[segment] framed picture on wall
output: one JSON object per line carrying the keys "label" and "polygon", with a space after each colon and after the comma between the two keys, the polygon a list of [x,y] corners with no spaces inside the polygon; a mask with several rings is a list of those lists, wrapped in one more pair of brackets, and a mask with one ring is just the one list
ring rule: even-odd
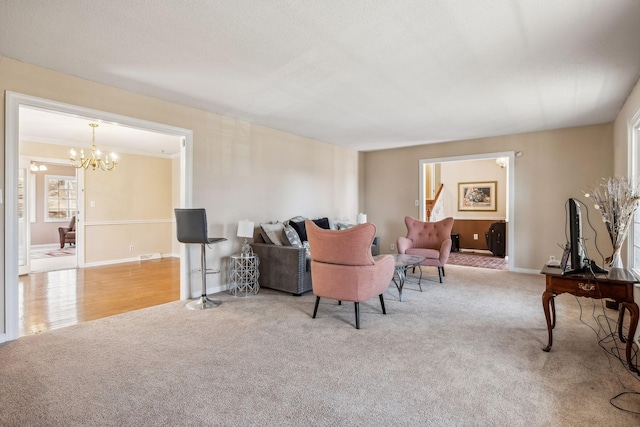
{"label": "framed picture on wall", "polygon": [[497,181],[488,181],[486,182],[462,182],[458,183],[458,211],[497,211],[496,198],[496,193]]}

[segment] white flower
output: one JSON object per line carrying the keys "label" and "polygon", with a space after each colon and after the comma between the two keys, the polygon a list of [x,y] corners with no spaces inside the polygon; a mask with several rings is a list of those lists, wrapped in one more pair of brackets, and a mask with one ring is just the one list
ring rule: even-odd
{"label": "white flower", "polygon": [[590,197],[596,202],[594,208],[600,212],[603,221],[606,225],[614,251],[621,247],[627,235],[634,213],[640,202],[640,187],[637,181],[619,177],[613,177],[609,178],[604,178],[594,189],[590,195],[585,196]]}

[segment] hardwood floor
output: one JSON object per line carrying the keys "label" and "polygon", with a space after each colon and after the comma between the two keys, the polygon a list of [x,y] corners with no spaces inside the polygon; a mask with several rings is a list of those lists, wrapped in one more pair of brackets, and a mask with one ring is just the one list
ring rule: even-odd
{"label": "hardwood floor", "polygon": [[180,258],[163,258],[129,263],[80,269],[73,269],[31,274],[19,277],[19,336],[30,335],[79,323],[178,300],[180,296],[179,274],[180,270]]}

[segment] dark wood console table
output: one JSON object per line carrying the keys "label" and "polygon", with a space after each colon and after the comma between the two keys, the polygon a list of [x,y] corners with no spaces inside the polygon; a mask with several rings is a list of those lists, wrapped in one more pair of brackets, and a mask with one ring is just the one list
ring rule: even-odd
{"label": "dark wood console table", "polygon": [[[631,371],[640,374],[638,367],[633,365],[631,359],[632,345],[640,314],[638,306],[634,300],[634,285],[639,282],[629,270],[617,268],[610,268],[608,274],[563,275],[560,268],[545,266],[540,273],[546,275],[546,289],[542,296],[542,301],[545,314],[548,332],[548,345],[543,350],[547,352],[551,349],[553,341],[552,330],[555,326],[556,320],[554,297],[562,293],[568,293],[576,296],[596,299],[609,298],[619,303],[618,334],[621,341],[626,344],[626,359]],[[628,337],[623,336],[623,321],[627,309],[630,313]]]}

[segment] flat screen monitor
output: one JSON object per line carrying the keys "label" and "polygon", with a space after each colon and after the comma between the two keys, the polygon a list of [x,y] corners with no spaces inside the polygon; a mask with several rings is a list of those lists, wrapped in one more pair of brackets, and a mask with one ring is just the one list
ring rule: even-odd
{"label": "flat screen monitor", "polygon": [[569,208],[568,211],[569,240],[566,245],[569,251],[570,268],[566,268],[563,264],[564,273],[568,275],[573,274],[598,273],[607,273],[607,271],[600,267],[593,261],[586,258],[583,243],[584,241],[582,233],[582,222],[580,202],[574,198],[570,198],[567,202]]}

